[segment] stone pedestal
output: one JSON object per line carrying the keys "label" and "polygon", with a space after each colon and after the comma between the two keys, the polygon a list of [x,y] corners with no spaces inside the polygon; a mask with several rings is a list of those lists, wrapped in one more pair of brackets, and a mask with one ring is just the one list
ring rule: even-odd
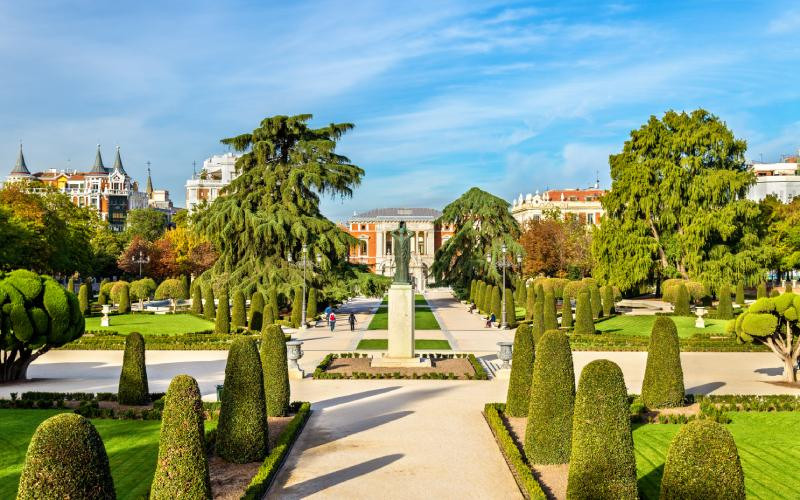
{"label": "stone pedestal", "polygon": [[373,358],[371,365],[375,367],[417,367],[430,366],[430,359],[415,358],[414,338],[415,322],[415,315],[414,290],[412,284],[391,284],[388,294],[388,352],[383,358]]}

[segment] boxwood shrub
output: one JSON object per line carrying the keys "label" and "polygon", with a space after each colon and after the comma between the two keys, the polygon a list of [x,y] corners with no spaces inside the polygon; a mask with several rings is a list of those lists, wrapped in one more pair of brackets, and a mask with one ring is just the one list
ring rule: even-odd
{"label": "boxwood shrub", "polygon": [[684,382],[680,356],[679,340],[676,325],[670,317],[664,316],[657,316],[652,327],[641,396],[643,403],[650,408],[660,408],[682,406],[684,399]]}
{"label": "boxwood shrub", "polygon": [[567,499],[629,499],[634,500],[638,499],[636,467],[630,421],[628,398],[622,372],[616,364],[608,360],[596,360],[586,365],[581,374],[575,399],[571,454],[568,480]]}
{"label": "boxwood shrub", "polygon": [[608,317],[615,313],[615,309],[614,290],[612,285],[605,285],[602,290],[603,295],[602,299],[603,311],[603,316]]}
{"label": "boxwood shrub", "polygon": [[100,436],[89,420],[75,413],[62,413],[49,418],[38,426],[29,444],[21,476],[17,495],[18,499],[69,498],[80,499],[112,499],[116,497],[107,454]]}
{"label": "boxwood shrub", "polygon": [[596,333],[593,320],[591,300],[589,291],[585,288],[579,290],[577,295],[575,317],[574,333],[579,335],[592,334]]}
{"label": "boxwood shrub", "polygon": [[721,285],[718,298],[719,299],[716,314],[717,319],[733,319],[733,308],[731,300],[731,292],[730,287],[727,285]]}
{"label": "boxwood shrub", "polygon": [[251,295],[250,314],[248,323],[250,330],[259,331],[262,329],[263,321],[263,312],[265,304],[262,292],[256,291]]}
{"label": "boxwood shrub", "polygon": [[514,417],[527,417],[534,362],[534,344],[530,325],[524,324],[517,328],[514,340],[512,364],[507,395],[506,413]]}
{"label": "boxwood shrub", "polygon": [[131,332],[126,339],[123,360],[118,389],[118,400],[120,404],[131,405],[143,405],[149,403],[149,393],[148,382],[145,359],[145,341],[142,335],[137,332]]}
{"label": "boxwood shrub", "polygon": [[219,294],[215,323],[215,333],[222,334],[230,333],[230,310],[227,289],[223,287]]}
{"label": "boxwood shrub", "polygon": [[545,331],[554,329],[558,329],[558,325],[557,316],[555,296],[552,291],[545,291],[543,305],[543,327]]}
{"label": "boxwood shrub", "polygon": [[246,313],[245,311],[246,307],[245,298],[243,292],[237,289],[233,295],[233,303],[231,315],[231,324],[234,329],[246,327],[247,325]]}
{"label": "boxwood shrub", "polygon": [[745,492],[744,477],[736,445],[730,432],[724,425],[710,420],[695,420],[681,427],[670,445],[665,462],[660,495],[660,499],[694,499],[745,500]]}
{"label": "boxwood shrub", "polygon": [[535,343],[535,360],[533,372],[524,447],[526,454],[531,464],[557,464],[569,462],[570,446],[572,430],[572,418],[575,390],[573,361],[568,339],[564,333],[556,330],[546,332],[539,342]]}
{"label": "boxwood shrub", "polygon": [[268,433],[262,369],[258,350],[254,339],[241,337],[235,339],[231,345],[226,366],[216,444],[216,453],[225,460],[236,463],[247,463],[262,460],[266,455],[268,447]]}
{"label": "boxwood shrub", "polygon": [[260,356],[263,371],[264,389],[267,415],[271,417],[286,416],[289,408],[290,396],[290,390],[288,376],[287,349],[284,335],[280,326],[276,325],[267,325],[263,328]]}
{"label": "boxwood shrub", "polygon": [[197,285],[199,286],[194,286],[192,293],[192,301],[191,312],[197,315],[201,315],[203,311],[202,296],[201,286]]}
{"label": "boxwood shrub", "polygon": [[690,305],[690,298],[688,290],[684,283],[680,283],[677,287],[677,291],[676,298],[674,306],[674,314],[678,316],[691,316]]}
{"label": "boxwood shrub", "polygon": [[166,499],[184,498],[211,499],[211,492],[209,470],[205,447],[203,406],[200,391],[196,380],[188,375],[178,375],[172,379],[165,398],[160,434],[158,458],[150,494],[150,499]]}
{"label": "boxwood shrub", "polygon": [[203,314],[207,320],[214,321],[216,317],[215,296],[214,298],[213,288],[208,284],[202,287],[203,293]]}

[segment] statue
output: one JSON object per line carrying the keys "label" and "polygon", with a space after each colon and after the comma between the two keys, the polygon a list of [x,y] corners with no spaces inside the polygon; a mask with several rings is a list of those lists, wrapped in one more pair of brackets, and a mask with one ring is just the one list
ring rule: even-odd
{"label": "statue", "polygon": [[393,243],[395,264],[395,273],[393,283],[410,284],[409,266],[411,254],[411,234],[406,227],[405,222],[401,220],[399,229],[392,232]]}

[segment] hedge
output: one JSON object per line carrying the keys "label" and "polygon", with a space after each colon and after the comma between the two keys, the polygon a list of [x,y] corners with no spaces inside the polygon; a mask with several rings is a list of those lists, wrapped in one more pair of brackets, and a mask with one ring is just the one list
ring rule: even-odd
{"label": "hedge", "polygon": [[581,374],[575,399],[571,452],[567,491],[567,499],[638,499],[636,465],[630,423],[628,396],[622,372],[616,364],[607,360],[595,360],[586,365]]}
{"label": "hedge", "polygon": [[504,410],[505,406],[499,403],[489,403],[484,406],[484,415],[507,462],[511,468],[516,481],[525,498],[539,500],[544,500],[548,498],[541,486],[534,476],[530,467],[521,453],[514,439],[507,428],[500,413]]}
{"label": "hedge", "polygon": [[499,286],[493,286],[491,293],[491,309],[490,313],[495,315],[496,319],[500,322],[502,320],[501,315],[502,310],[501,293]]}
{"label": "hedge", "polygon": [[215,323],[215,333],[222,334],[230,333],[230,310],[227,289],[223,287],[219,295]]}
{"label": "hedge", "polygon": [[736,290],[736,302],[738,305],[743,307],[745,304],[745,300],[744,283],[740,281],[737,283]]}
{"label": "hedge", "polygon": [[543,293],[540,297],[538,294],[536,300],[534,304],[534,310],[532,320],[532,333],[535,339],[543,335],[545,330],[544,325],[544,300]]}
{"label": "hedge", "polygon": [[533,319],[535,307],[535,303],[536,297],[535,290],[532,288],[528,290],[526,297],[526,314],[525,319],[529,321]]}
{"label": "hedge", "polygon": [[236,338],[231,345],[226,366],[216,445],[216,453],[225,460],[236,463],[246,463],[263,460],[268,450],[268,433],[262,369],[258,350],[255,341],[250,338]]}
{"label": "hedge", "polygon": [[91,499],[112,499],[116,497],[107,454],[100,436],[89,420],[74,413],[62,413],[49,418],[38,426],[29,444],[19,483],[17,499],[58,498]]}
{"label": "hedge", "polygon": [[172,379],[165,398],[159,442],[158,458],[150,494],[151,499],[200,498],[211,499],[211,492],[209,470],[204,437],[204,418],[201,394],[196,380],[188,375],[178,375]]}
{"label": "hedge", "polygon": [[264,309],[265,304],[263,294],[256,290],[251,297],[248,325],[250,330],[256,331],[260,331],[263,325]]}
{"label": "hedge", "polygon": [[126,339],[122,366],[118,388],[118,400],[120,404],[131,405],[143,405],[149,403],[149,392],[145,358],[145,341],[142,335],[137,332],[131,332]]}
{"label": "hedge", "polygon": [[180,277],[182,292],[180,299],[187,300],[190,298],[190,286],[189,277],[185,274]]}
{"label": "hedge", "polygon": [[278,297],[277,290],[274,286],[268,290],[268,296],[265,302],[270,306],[272,310],[272,314],[273,322],[280,320]]}
{"label": "hedge", "polygon": [[203,314],[207,320],[214,321],[216,317],[216,313],[215,300],[213,289],[209,284],[202,287],[203,291]]}
{"label": "hedge", "polygon": [[[118,305],[118,312],[121,314],[125,314],[130,312],[130,308],[129,287],[127,283],[125,284],[121,284],[119,287],[118,298],[119,296]],[[117,289],[116,284],[113,290]]]}
{"label": "hedge", "polygon": [[733,308],[731,300],[731,293],[729,285],[724,285],[720,288],[718,300],[719,298],[716,314],[716,319],[733,319]]}
{"label": "hedge", "polygon": [[87,284],[83,283],[80,287],[78,296],[81,313],[85,316],[90,313],[89,289]]}
{"label": "hedge", "polygon": [[307,320],[312,321],[316,321],[319,314],[318,307],[317,291],[315,288],[311,288],[308,293],[307,302],[306,312],[306,316]]}
{"label": "hedge", "polygon": [[592,312],[592,317],[595,319],[602,317],[603,313],[603,307],[601,301],[601,296],[600,291],[596,283],[592,283],[587,287],[589,291],[590,295],[590,299]]}
{"label": "hedge", "polygon": [[671,318],[664,316],[656,316],[651,333],[648,354],[641,395],[643,403],[649,408],[677,407],[682,405],[684,400],[684,382],[680,356],[679,339],[675,323]]}
{"label": "hedge", "polygon": [[506,413],[514,417],[527,417],[534,362],[534,344],[530,325],[524,324],[517,328],[514,339],[512,363],[507,396]]}
{"label": "hedge", "polygon": [[671,442],[664,465],[660,495],[660,499],[686,499],[695,498],[729,500],[746,499],[744,479],[737,448],[730,431],[722,424],[708,420],[696,420],[682,426]]}
{"label": "hedge", "polygon": [[231,318],[231,324],[234,329],[247,327],[246,310],[246,306],[244,294],[241,290],[237,289],[234,293],[233,298],[233,304]]}
{"label": "hedge", "polygon": [[274,417],[282,417],[288,413],[290,398],[290,389],[288,375],[287,348],[283,332],[279,325],[265,325],[262,335],[262,339],[260,351],[260,357],[263,373],[263,381],[267,416]]}
{"label": "hedge", "polygon": [[516,310],[514,296],[513,292],[509,288],[505,288],[505,299],[506,321],[508,327],[513,329],[516,325]]}
{"label": "hedge", "polygon": [[560,326],[563,328],[570,329],[573,327],[573,313],[572,308],[571,301],[569,297],[565,297],[562,302],[561,315],[561,322]]}
{"label": "hedge", "polygon": [[765,298],[769,295],[767,295],[767,291],[766,284],[762,282],[758,284],[757,289],[757,298]]}
{"label": "hedge", "polygon": [[171,278],[163,281],[157,288],[155,292],[155,298],[158,300],[167,300],[176,301],[182,298],[183,294],[184,294],[183,285],[179,279]]}
{"label": "hedge", "polygon": [[559,331],[548,331],[535,346],[535,360],[533,372],[524,447],[526,455],[532,464],[557,464],[569,462],[570,444],[572,429],[572,418],[575,390],[573,361],[568,339],[564,333]]}
{"label": "hedge", "polygon": [[543,310],[543,328],[545,331],[554,329],[558,329],[559,325],[558,324],[555,296],[552,291],[544,291]]}
{"label": "hedge", "polygon": [[680,316],[691,316],[690,305],[690,298],[688,290],[684,283],[680,283],[677,287],[677,291],[676,296],[674,307],[674,314]]}
{"label": "hedge", "polygon": [[297,437],[303,428],[311,412],[310,402],[292,403],[297,409],[297,413],[281,433],[272,449],[261,465],[241,498],[243,500],[259,500],[265,495]]}
{"label": "hedge", "polygon": [[575,315],[574,333],[579,335],[584,334],[592,334],[596,333],[592,316],[592,309],[590,295],[590,291],[583,289],[578,292],[577,297]]}

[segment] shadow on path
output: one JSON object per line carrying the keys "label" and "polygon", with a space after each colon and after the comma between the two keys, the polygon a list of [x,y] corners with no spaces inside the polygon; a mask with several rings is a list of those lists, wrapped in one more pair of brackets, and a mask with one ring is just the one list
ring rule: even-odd
{"label": "shadow on path", "polygon": [[781,367],[775,367],[771,368],[760,368],[755,370],[755,374],[756,373],[762,374],[770,376],[778,376],[784,374],[784,369]]}
{"label": "shadow on path", "polygon": [[310,434],[308,439],[303,443],[305,451],[323,445],[328,444],[348,436],[354,435],[405,417],[414,413],[413,411],[396,411],[398,412],[389,413],[354,421],[349,425],[338,427],[334,429],[326,429],[319,424]]}
{"label": "shadow on path", "polygon": [[401,388],[401,386],[393,386],[370,390],[369,390],[328,399],[312,403],[312,409],[319,410],[330,408],[339,405],[363,399],[393,391]]}
{"label": "shadow on path", "polygon": [[686,394],[692,394],[707,395],[716,390],[726,385],[724,382],[712,382],[688,388],[685,391]]}
{"label": "shadow on path", "polygon": [[[384,467],[404,457],[404,454],[391,454],[385,456],[369,460],[356,465],[343,468],[336,471],[301,482],[291,486],[278,493],[272,493],[266,498],[304,498],[324,490],[330,487],[362,476]],[[375,492],[377,496],[380,492]]]}

